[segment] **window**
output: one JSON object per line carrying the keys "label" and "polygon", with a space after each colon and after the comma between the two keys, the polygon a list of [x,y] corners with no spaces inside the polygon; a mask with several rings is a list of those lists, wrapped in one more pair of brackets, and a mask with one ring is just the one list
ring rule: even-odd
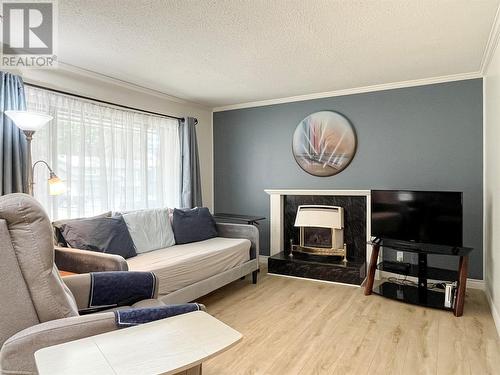
{"label": "window", "polygon": [[35,134],[32,145],[33,161],[42,159],[48,162],[59,177],[66,183],[67,192],[59,196],[49,196],[47,183],[48,172],[38,165],[34,175],[34,195],[46,209],[52,219],[87,216],[97,214],[109,210],[125,210],[160,207],[178,207],[180,198],[180,161],[179,124],[177,120],[124,109],[42,89],[26,86],[25,90],[28,110],[51,114],[54,118],[50,123]]}

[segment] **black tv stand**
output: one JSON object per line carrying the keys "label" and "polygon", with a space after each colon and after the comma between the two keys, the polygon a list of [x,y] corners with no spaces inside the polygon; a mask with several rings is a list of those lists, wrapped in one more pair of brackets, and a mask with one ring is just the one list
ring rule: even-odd
{"label": "black tv stand", "polygon": [[[410,242],[377,238],[370,243],[372,247],[372,251],[365,288],[365,295],[369,295],[373,292],[382,296],[418,305],[448,310],[452,310],[457,317],[463,314],[468,266],[468,256],[473,248]],[[399,251],[410,252],[418,254],[418,264],[405,267],[391,267],[391,262],[378,262],[380,247],[388,248]],[[428,288],[428,279],[441,280],[448,282],[457,282],[457,293],[454,307],[444,307],[444,293],[437,291]],[[417,285],[412,285],[386,281],[374,288],[375,274],[377,269],[407,276],[412,276],[418,279]],[[458,271],[432,267],[428,267],[427,258],[428,254],[436,254],[460,257]]]}

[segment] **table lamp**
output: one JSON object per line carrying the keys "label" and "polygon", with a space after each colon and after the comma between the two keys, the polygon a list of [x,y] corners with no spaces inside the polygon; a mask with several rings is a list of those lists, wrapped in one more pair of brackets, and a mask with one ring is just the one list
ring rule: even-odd
{"label": "table lamp", "polygon": [[28,145],[27,165],[28,165],[27,171],[28,193],[33,196],[33,176],[34,168],[38,162],[42,162],[46,165],[50,172],[50,176],[48,181],[49,185],[49,195],[55,195],[62,194],[65,190],[64,185],[50,167],[45,161],[38,161],[32,165],[32,157],[31,142],[35,132],[40,129],[53,119],[53,117],[49,115],[41,113],[26,111],[8,110],[4,112],[14,123],[19,128],[23,131],[26,137]]}

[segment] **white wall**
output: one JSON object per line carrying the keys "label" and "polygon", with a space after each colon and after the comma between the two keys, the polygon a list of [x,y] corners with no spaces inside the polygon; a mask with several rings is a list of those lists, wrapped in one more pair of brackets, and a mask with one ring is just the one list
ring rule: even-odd
{"label": "white wall", "polygon": [[197,129],[202,185],[203,204],[213,210],[213,202],[212,117],[211,109],[154,91],[138,87],[89,72],[72,68],[64,68],[56,70],[47,69],[43,70],[26,70],[14,73],[22,75],[25,82],[60,90],[145,110],[181,117],[186,116],[196,117],[198,121]]}
{"label": "white wall", "polygon": [[484,79],[484,92],[485,146],[485,262],[486,289],[499,335],[500,333],[500,218],[500,48],[497,47]]}

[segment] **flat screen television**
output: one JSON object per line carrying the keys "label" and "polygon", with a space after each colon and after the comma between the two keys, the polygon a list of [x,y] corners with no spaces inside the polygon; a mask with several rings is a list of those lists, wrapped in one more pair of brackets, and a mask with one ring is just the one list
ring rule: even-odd
{"label": "flat screen television", "polygon": [[462,246],[462,217],[463,213],[462,204],[462,192],[404,191],[385,190],[371,190],[371,231],[372,237],[415,242],[454,246]]}

